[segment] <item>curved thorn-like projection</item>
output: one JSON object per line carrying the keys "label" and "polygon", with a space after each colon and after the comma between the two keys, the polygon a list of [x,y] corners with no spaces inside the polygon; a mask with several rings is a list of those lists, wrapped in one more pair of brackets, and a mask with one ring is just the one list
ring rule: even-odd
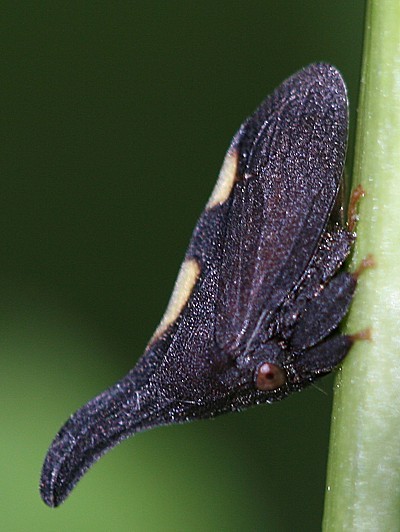
{"label": "curved thorn-like projection", "polygon": [[168,422],[163,416],[163,405],[158,402],[156,397],[152,397],[147,386],[138,391],[134,389],[134,382],[129,374],[125,378],[89,402],[71,416],[58,433],[52,443],[47,454],[42,470],[40,486],[40,491],[42,498],[46,504],[52,507],[59,506],[84,474],[99,458],[116,445],[133,434],[151,427]]}

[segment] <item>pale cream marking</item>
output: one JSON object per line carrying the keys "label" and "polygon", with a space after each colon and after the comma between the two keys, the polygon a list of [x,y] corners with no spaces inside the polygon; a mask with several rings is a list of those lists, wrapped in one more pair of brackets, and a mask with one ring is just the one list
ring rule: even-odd
{"label": "pale cream marking", "polygon": [[238,153],[235,148],[231,147],[227,152],[215,186],[206,206],[206,209],[210,209],[217,205],[221,204],[226,201],[229,197],[237,177]]}
{"label": "pale cream marking", "polygon": [[174,288],[165,312],[154,334],[150,341],[150,344],[162,335],[169,326],[177,319],[187,302],[200,275],[200,265],[196,259],[192,258],[184,261],[181,266],[175,283]]}

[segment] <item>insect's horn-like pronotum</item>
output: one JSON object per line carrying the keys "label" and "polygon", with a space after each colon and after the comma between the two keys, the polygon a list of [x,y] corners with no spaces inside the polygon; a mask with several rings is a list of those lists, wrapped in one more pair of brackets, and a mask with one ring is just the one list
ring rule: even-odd
{"label": "insect's horn-like pronotum", "polygon": [[72,415],[59,432],[53,441],[48,451],[42,470],[40,488],[42,498],[47,505],[55,507],[60,505],[87,470],[104,454],[123,440],[135,433],[159,424],[163,424],[163,405],[159,403],[146,386],[139,391],[135,390],[134,382],[129,373],[125,378],[92,400]]}

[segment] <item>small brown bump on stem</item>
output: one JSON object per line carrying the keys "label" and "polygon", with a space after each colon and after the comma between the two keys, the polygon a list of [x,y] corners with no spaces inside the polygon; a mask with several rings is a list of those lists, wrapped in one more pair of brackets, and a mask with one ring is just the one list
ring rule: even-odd
{"label": "small brown bump on stem", "polygon": [[359,184],[353,191],[350,197],[348,209],[348,213],[347,224],[349,232],[354,232],[356,224],[358,220],[357,207],[360,200],[365,194],[364,188]]}
{"label": "small brown bump on stem", "polygon": [[359,278],[362,273],[366,270],[370,268],[374,268],[376,266],[376,262],[374,257],[371,253],[363,259],[357,269],[352,274],[357,282]]}

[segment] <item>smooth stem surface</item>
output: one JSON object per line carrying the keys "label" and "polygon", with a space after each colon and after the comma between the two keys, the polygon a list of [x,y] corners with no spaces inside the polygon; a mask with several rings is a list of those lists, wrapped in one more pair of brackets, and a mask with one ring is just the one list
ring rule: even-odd
{"label": "smooth stem surface", "polygon": [[399,0],[369,0],[367,10],[360,103],[357,130],[354,176],[354,186],[361,183],[367,195],[360,201],[357,245],[352,266],[354,270],[369,253],[375,258],[376,267],[362,273],[346,329],[350,334],[370,327],[372,336],[372,341],[358,341],[345,361],[336,379],[324,521],[324,531],[395,531],[400,529],[400,4]]}

